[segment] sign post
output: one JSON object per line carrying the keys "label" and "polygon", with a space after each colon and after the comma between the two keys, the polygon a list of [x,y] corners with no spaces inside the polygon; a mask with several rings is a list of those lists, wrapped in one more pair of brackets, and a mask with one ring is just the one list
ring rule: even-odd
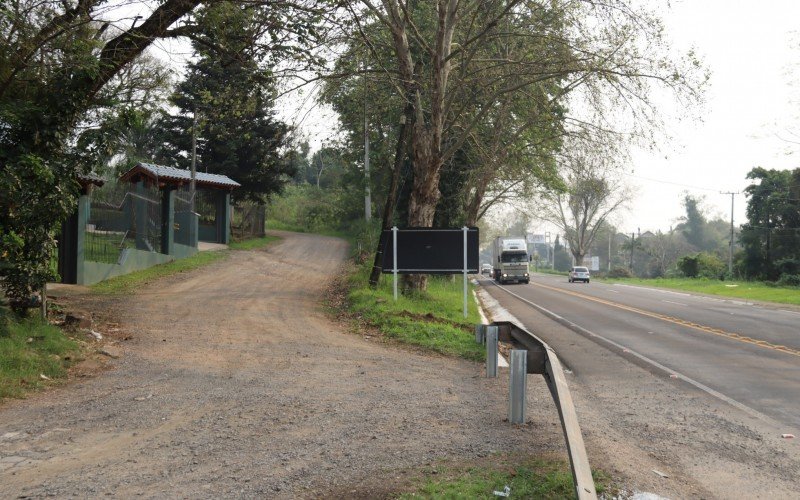
{"label": "sign post", "polygon": [[467,284],[468,264],[468,252],[467,239],[468,229],[465,225],[463,228],[462,226],[463,236],[463,314],[464,318],[467,318],[467,302],[468,288]]}
{"label": "sign post", "polygon": [[393,237],[393,287],[394,301],[398,301],[398,279],[397,256],[397,237],[398,229],[395,225],[392,229]]}
{"label": "sign post", "polygon": [[[385,250],[382,256],[382,268],[384,273],[392,272],[394,281],[394,300],[398,300],[398,274],[463,274],[463,312],[465,319],[468,314],[468,273],[479,273],[479,236],[477,227],[447,228],[415,228],[399,229],[395,226],[390,230],[385,230],[382,236],[383,249],[391,248],[391,252]],[[404,234],[402,240],[398,239],[400,233]],[[390,236],[392,243],[390,248],[389,243]]]}

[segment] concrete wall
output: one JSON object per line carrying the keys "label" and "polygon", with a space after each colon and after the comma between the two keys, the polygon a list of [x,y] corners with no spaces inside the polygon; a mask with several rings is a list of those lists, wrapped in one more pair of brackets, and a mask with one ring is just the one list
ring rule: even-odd
{"label": "concrete wall", "polygon": [[125,249],[119,263],[115,264],[111,264],[88,261],[83,262],[83,273],[79,274],[78,279],[78,284],[83,285],[89,285],[114,277],[168,262],[173,260],[177,257],[159,253],[135,249]]}

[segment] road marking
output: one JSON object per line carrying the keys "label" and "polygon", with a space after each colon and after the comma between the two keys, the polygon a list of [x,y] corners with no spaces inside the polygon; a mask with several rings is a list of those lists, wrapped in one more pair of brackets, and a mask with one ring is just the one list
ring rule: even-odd
{"label": "road marking", "polygon": [[502,286],[495,283],[500,289],[535,308],[565,326],[589,338],[598,339],[621,350],[627,350],[626,354],[630,354],[670,375],[670,378],[680,379],[701,390],[741,410],[774,426],[780,425],[776,420],[750,407],[719,392],[714,389],[648,357],[624,346],[608,338],[588,330],[533,302],[524,298]]}
{"label": "road marking", "polygon": [[662,300],[662,302],[668,303],[676,305],[684,306],[688,306],[688,304],[682,303],[666,300]]}
{"label": "road marking", "polygon": [[640,291],[643,290],[664,294],[668,294],[689,297],[707,298],[709,297],[695,296],[686,292],[682,292],[671,290],[654,288],[643,286],[631,285],[620,283],[614,283],[612,286],[625,287]]}
{"label": "road marking", "polygon": [[572,291],[565,290],[549,286],[539,283],[537,286],[554,291],[578,297],[650,317],[693,329],[764,348],[800,357],[800,350],[791,347],[775,344],[762,340],[756,339],[735,333],[699,324],[678,318],[656,313],[614,302]]}

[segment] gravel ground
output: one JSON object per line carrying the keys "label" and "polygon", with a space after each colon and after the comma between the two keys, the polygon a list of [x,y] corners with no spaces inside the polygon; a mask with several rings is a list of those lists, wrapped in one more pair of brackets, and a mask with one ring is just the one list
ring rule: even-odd
{"label": "gravel ground", "polygon": [[64,386],[0,405],[0,497],[94,497],[98,495],[160,497],[268,497],[273,498],[382,497],[407,488],[412,480],[442,461],[474,463],[490,460],[493,453],[566,457],[557,415],[541,378],[530,377],[529,424],[518,426],[505,423],[507,378],[485,379],[478,363],[415,352],[384,343],[331,321],[321,309],[327,286],[346,256],[346,244],[338,239],[282,232],[285,241],[262,251],[234,252],[230,258],[206,268],[151,284],[132,296],[111,299],[80,295],[65,300],[66,306],[93,308],[100,319],[97,327],[122,355],[100,376],[78,379]]}

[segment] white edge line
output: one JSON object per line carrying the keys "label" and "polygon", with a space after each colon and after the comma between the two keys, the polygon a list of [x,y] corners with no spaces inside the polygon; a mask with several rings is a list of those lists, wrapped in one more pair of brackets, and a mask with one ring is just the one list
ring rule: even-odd
{"label": "white edge line", "polygon": [[[565,326],[587,337],[599,339],[621,350],[624,350],[626,354],[630,354],[651,365],[665,372],[676,375],[680,379],[709,394],[773,426],[781,426],[778,422],[766,415],[711,388],[673,369],[601,335],[595,333],[567,320],[561,316],[510,291],[505,287],[498,285],[497,286],[507,293],[528,304]],[[498,302],[498,307],[501,307]]]}

